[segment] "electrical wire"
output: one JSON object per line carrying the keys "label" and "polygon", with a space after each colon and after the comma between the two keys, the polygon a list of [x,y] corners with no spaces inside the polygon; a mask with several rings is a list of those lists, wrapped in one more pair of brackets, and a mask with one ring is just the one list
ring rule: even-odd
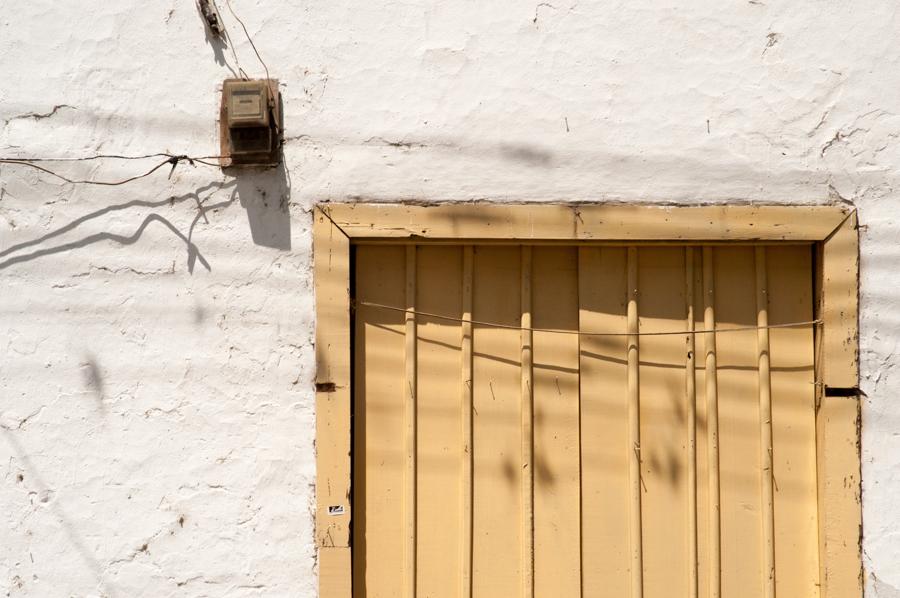
{"label": "electrical wire", "polygon": [[[185,155],[176,155],[168,153],[155,153],[146,155],[132,156],[109,154],[104,154],[73,158],[42,158],[24,157],[6,158],[0,157],[0,164],[20,165],[38,170],[71,184],[80,184],[104,186],[118,186],[147,177],[169,163],[172,167],[169,173],[170,178],[176,166],[182,161],[186,161],[193,166],[197,163],[217,167],[222,165],[208,161],[215,160],[229,159],[231,156],[210,156],[192,157]],[[167,158],[149,170],[145,173],[117,181],[101,181],[72,179],[42,166],[37,165],[38,162],[77,162],[104,159],[140,160],[161,157]],[[226,0],[226,4],[231,14],[240,25],[247,39],[265,72],[267,84],[270,90],[271,102],[277,101],[277,92],[273,86],[268,67],[257,48],[245,24],[233,9],[230,0]],[[248,78],[246,73],[240,66],[235,52],[234,57],[240,74],[244,79]],[[223,26],[223,31],[229,42],[232,42],[227,30]],[[280,125],[275,123],[276,132],[280,135]],[[229,44],[234,54],[234,46],[233,42]]]}
{"label": "electrical wire", "polygon": [[236,74],[230,65],[225,64],[233,74],[238,75],[245,80],[249,79],[246,73],[241,66],[228,31],[222,20],[214,0],[196,0],[197,6],[200,13],[204,20],[209,33],[215,38],[219,39],[230,51],[234,59],[237,70]]}
{"label": "electrical wire", "polygon": [[673,336],[677,335],[719,333],[747,331],[755,331],[763,329],[795,328],[821,324],[822,320],[818,319],[814,320],[762,326],[750,326],[726,328],[717,328],[710,330],[640,332],[633,333],[623,332],[588,332],[568,330],[535,328],[460,318],[364,301],[354,301],[350,304],[354,309],[358,306],[364,306],[404,313],[409,313],[420,316],[462,323],[469,323],[489,327],[534,332],[566,334],[591,337],[619,337],[642,336]]}
{"label": "electrical wire", "polygon": [[[272,80],[266,63],[263,59],[250,34],[245,24],[236,13],[233,8],[230,0],[225,0],[227,6],[229,11],[242,28],[246,38],[257,57],[265,72],[267,85],[270,92],[271,109],[275,111],[275,102],[279,101],[277,91],[272,84]],[[277,136],[279,145],[283,145],[281,126],[277,119],[273,119],[275,131]]]}
{"label": "electrical wire", "polygon": [[271,80],[268,68],[256,46],[245,24],[236,13],[233,8],[230,0],[225,0],[230,13],[237,20],[244,32],[248,42],[256,55],[260,63],[263,67],[266,75],[266,79],[269,83],[270,90],[272,93],[272,99],[275,100],[276,95],[275,90],[271,88]]}
{"label": "electrical wire", "polygon": [[[101,154],[77,157],[61,157],[57,158],[35,157],[0,157],[3,160],[13,160],[21,162],[73,162],[90,161],[104,159],[137,160],[141,160],[158,157],[172,158],[180,155],[164,152],[160,152],[151,154],[128,156],[130,155],[106,154]],[[223,156],[201,156],[189,158],[197,163],[203,160],[210,160],[223,158]],[[182,159],[187,159],[187,156],[181,155]]]}
{"label": "electrical wire", "polygon": [[[0,164],[6,164],[24,166],[40,171],[71,184],[79,184],[103,186],[118,186],[147,177],[166,165],[172,165],[169,174],[170,178],[178,164],[185,161],[193,166],[198,163],[204,165],[217,167],[220,165],[208,160],[221,158],[217,156],[192,157],[185,155],[178,155],[163,153],[158,153],[141,156],[101,155],[76,158],[0,158]],[[50,169],[36,164],[36,162],[62,162],[85,161],[108,158],[113,159],[136,160],[152,158],[153,157],[165,157],[167,158],[144,173],[116,181],[101,181],[81,179],[73,179],[60,174]]]}
{"label": "electrical wire", "polygon": [[[228,28],[222,28],[229,48],[231,52],[235,62],[237,69],[237,73],[241,79],[246,80],[250,79],[249,75],[244,70],[241,66],[236,52],[234,44],[227,29]],[[232,69],[232,73],[234,72]]]}

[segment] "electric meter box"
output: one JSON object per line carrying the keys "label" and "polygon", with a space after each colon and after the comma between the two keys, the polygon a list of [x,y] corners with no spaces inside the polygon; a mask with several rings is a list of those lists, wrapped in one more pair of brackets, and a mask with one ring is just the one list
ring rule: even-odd
{"label": "electric meter box", "polygon": [[228,120],[228,128],[241,127],[269,127],[270,88],[267,81],[231,81],[224,84],[223,91],[226,96]]}
{"label": "electric meter box", "polygon": [[220,120],[220,130],[222,155],[227,156],[227,160],[223,160],[223,166],[275,166],[280,160],[281,145],[280,106],[280,95],[277,91],[277,82],[273,80],[253,80],[229,79],[224,82],[222,96]]}

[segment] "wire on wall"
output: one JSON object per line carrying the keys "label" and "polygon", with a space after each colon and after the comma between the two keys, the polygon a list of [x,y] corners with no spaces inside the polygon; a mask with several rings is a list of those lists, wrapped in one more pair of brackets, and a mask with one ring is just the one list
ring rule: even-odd
{"label": "wire on wall", "polygon": [[417,316],[461,323],[468,323],[487,327],[517,330],[524,330],[533,332],[565,334],[592,337],[660,336],[703,335],[701,334],[752,331],[764,329],[795,328],[822,324],[822,320],[819,319],[761,326],[745,326],[725,328],[717,328],[709,330],[675,331],[651,331],[631,333],[627,332],[586,332],[578,330],[572,330],[537,328],[460,318],[372,302],[355,300],[351,302],[351,309],[356,309],[360,306],[405,313],[411,313]]}
{"label": "wire on wall", "polygon": [[197,7],[203,19],[208,32],[211,36],[217,39],[229,49],[234,59],[237,72],[229,68],[236,75],[245,80],[250,78],[242,68],[234,47],[234,44],[213,0],[197,0]]}
{"label": "wire on wall", "polygon": [[[130,156],[107,154],[73,158],[0,158],[0,164],[7,164],[28,167],[45,173],[71,184],[77,184],[107,186],[118,186],[147,177],[167,165],[171,166],[169,173],[169,179],[180,162],[187,162],[191,165],[201,164],[216,167],[220,165],[208,160],[221,159],[221,156],[207,156],[195,157],[165,153],[155,153],[141,156]],[[39,162],[77,162],[104,159],[139,160],[155,157],[164,157],[166,158],[144,173],[116,181],[101,181],[82,179],[72,179],[36,163]]]}
{"label": "wire on wall", "polygon": [[[269,70],[266,64],[256,46],[245,24],[236,13],[233,8],[230,0],[225,0],[230,13],[240,25],[244,32],[247,39],[258,59],[264,69],[266,75],[266,79],[270,81],[271,79],[269,74]],[[274,90],[272,90],[273,92],[272,96],[275,97]]]}
{"label": "wire on wall", "polygon": [[[72,157],[54,157],[50,158],[44,157],[0,157],[0,160],[11,160],[19,162],[78,162],[108,159],[131,160],[142,160],[159,157],[172,158],[178,156],[186,160],[188,156],[169,153],[167,152],[158,152],[149,154],[139,155],[99,154],[86,156]],[[204,156],[200,157],[191,157],[190,159],[196,162],[219,158],[219,156]]]}
{"label": "wire on wall", "polygon": [[[252,48],[265,72],[266,79],[270,92],[270,102],[278,102],[278,97],[277,90],[273,87],[271,77],[266,63],[263,59],[250,34],[243,20],[238,16],[234,10],[230,0],[225,0],[228,9],[231,14],[240,25],[243,30],[247,40]],[[277,132],[280,140],[281,137],[280,124],[276,122],[275,125],[276,132]]]}

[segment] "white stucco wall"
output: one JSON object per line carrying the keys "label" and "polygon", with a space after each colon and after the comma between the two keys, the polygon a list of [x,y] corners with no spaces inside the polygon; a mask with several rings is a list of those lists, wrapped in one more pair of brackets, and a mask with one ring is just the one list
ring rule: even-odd
{"label": "white stucco wall", "polygon": [[[390,2],[233,0],[284,93],[288,178],[274,173],[229,178],[213,167],[183,165],[118,188],[74,186],[17,166],[0,165],[0,585],[9,596],[315,596],[316,576],[311,510],[315,493],[310,208],[321,200],[426,200],[854,203],[862,225],[862,333],[864,542],[868,597],[900,597],[900,419],[893,401],[900,389],[896,360],[900,325],[898,167],[900,163],[900,15],[896,1],[750,2],[632,0],[627,2]],[[91,2],[0,0],[0,156],[70,157],[100,153],[217,153],[217,87],[234,66],[233,52],[210,44],[191,0]],[[142,172],[156,162],[74,162],[51,166],[72,176],[114,180]],[[219,4],[244,70],[259,77],[262,70],[222,0]]]}

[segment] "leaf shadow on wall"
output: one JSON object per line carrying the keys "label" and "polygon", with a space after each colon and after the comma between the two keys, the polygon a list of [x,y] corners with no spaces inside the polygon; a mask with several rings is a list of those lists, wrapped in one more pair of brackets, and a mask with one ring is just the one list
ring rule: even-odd
{"label": "leaf shadow on wall", "polygon": [[[83,248],[104,241],[112,241],[122,245],[132,245],[138,242],[147,228],[154,222],[159,223],[184,242],[187,248],[188,268],[192,274],[195,263],[199,261],[208,271],[212,269],[210,264],[192,240],[193,232],[200,219],[206,219],[206,212],[228,206],[234,201],[236,189],[228,200],[211,204],[204,203],[214,192],[236,186],[233,181],[211,183],[200,187],[191,192],[156,201],[134,200],[102,208],[79,218],[38,238],[17,244],[0,251],[0,271],[16,264],[27,262],[46,256]],[[125,235],[108,232],[93,233],[77,240],[23,252],[65,234],[90,221],[110,213],[133,208],[160,208],[167,205],[172,206],[192,199],[197,205],[197,212],[186,234],[180,231],[171,221],[156,213],[148,214],[132,234]],[[210,192],[202,200],[200,196],[206,192]]]}
{"label": "leaf shadow on wall", "polygon": [[84,386],[87,391],[95,401],[102,416],[106,414],[105,395],[106,397],[104,378],[98,361],[96,357],[93,353],[89,352],[84,355],[80,368],[82,373]]}

